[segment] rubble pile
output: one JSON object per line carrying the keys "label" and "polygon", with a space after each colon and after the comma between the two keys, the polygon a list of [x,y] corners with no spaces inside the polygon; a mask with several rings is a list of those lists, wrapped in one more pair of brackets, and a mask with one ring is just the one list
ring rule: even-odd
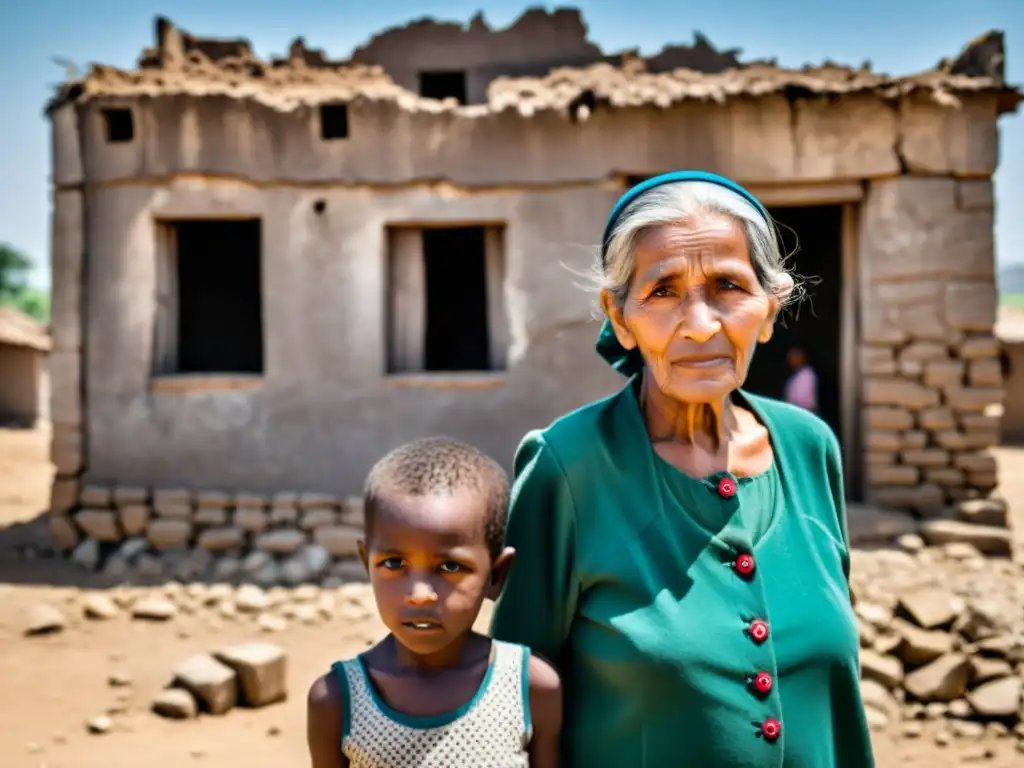
{"label": "rubble pile", "polygon": [[1021,568],[1009,560],[985,557],[976,547],[959,541],[931,548],[915,533],[900,537],[900,548],[854,551],[851,580],[861,644],[860,658],[863,694],[872,728],[898,727],[904,737],[920,736],[925,721],[941,721],[935,739],[979,738],[988,733],[1008,737],[1014,731],[1024,747],[1024,609]]}

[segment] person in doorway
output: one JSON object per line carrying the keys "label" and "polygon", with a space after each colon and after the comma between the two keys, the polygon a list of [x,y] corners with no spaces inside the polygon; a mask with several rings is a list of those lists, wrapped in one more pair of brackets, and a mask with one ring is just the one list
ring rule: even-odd
{"label": "person in doorway", "polygon": [[597,266],[604,321],[596,349],[627,381],[622,390],[526,435],[517,452],[507,543],[518,552],[492,620],[493,637],[527,645],[554,664],[564,682],[563,765],[573,768],[659,768],[663,766],[871,768],[874,762],[859,683],[858,636],[848,584],[850,562],[840,449],[832,432],[814,413],[742,391],[754,348],[770,339],[779,310],[796,295],[794,281],[784,268],[772,220],[757,199],[733,181],[712,174],[683,171],[652,178],[627,191],[610,213]]}
{"label": "person in doorway", "polygon": [[784,398],[786,402],[814,413],[818,413],[818,379],[815,371],[809,362],[807,354],[804,348],[799,346],[794,346],[787,352],[787,362],[790,368],[791,372],[785,386]]}
{"label": "person in doorway", "polygon": [[308,696],[307,737],[313,768],[447,768],[452,765],[479,768],[555,768],[561,722],[561,682],[552,667],[521,645],[492,640],[471,630],[485,598],[498,595],[515,553],[503,546],[509,494],[507,475],[496,462],[468,445],[448,438],[427,438],[396,449],[375,465],[367,479],[365,497],[365,540],[359,544],[382,621],[390,632],[381,642],[352,659],[335,663],[331,671],[314,682]]}

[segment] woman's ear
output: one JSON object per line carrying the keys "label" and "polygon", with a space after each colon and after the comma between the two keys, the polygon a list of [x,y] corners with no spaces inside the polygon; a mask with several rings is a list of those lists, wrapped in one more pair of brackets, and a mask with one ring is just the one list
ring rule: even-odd
{"label": "woman's ear", "polygon": [[622,309],[612,292],[607,289],[601,290],[600,301],[602,309],[608,318],[618,341],[621,346],[628,351],[637,347],[636,339],[626,326]]}

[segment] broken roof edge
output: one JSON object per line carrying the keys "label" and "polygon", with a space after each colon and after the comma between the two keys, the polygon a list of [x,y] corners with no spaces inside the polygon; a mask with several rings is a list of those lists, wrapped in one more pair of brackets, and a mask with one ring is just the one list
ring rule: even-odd
{"label": "broken roof edge", "polygon": [[[468,106],[423,97],[395,83],[380,66],[352,61],[329,61],[321,50],[307,49],[301,37],[293,41],[287,59],[260,60],[246,38],[199,38],[177,28],[165,17],[156,18],[157,45],[144,50],[134,71],[94,63],[87,75],[61,84],[46,106],[47,115],[62,105],[103,97],[215,96],[254,101],[279,112],[331,102],[390,101],[407,111],[436,113],[451,112],[469,118],[515,110],[525,117],[553,111],[574,119],[580,106],[621,108],[640,107],[666,108],[685,101],[716,102],[782,93],[794,96],[839,96],[872,92],[884,98],[894,98],[925,90],[940,106],[959,107],[958,93],[994,93],[997,97],[997,114],[1014,113],[1024,96],[1019,88],[1005,84],[1005,34],[996,29],[972,39],[955,58],[941,60],[934,69],[899,78],[871,72],[867,65],[855,69],[830,62],[796,69],[779,67],[771,61],[748,62],[713,73],[681,68],[657,72],[649,71],[652,60],[630,51],[576,66],[555,67],[542,77],[502,76],[490,82],[486,103]],[[529,9],[515,21],[515,25],[537,10]],[[696,36],[699,45],[707,45],[706,37]]]}

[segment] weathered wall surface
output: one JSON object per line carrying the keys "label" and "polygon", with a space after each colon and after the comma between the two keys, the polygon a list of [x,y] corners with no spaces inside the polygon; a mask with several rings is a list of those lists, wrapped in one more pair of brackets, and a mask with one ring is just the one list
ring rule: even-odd
{"label": "weathered wall surface", "polygon": [[382,32],[352,54],[353,62],[379,65],[399,84],[413,92],[419,92],[418,75],[420,71],[466,71],[467,103],[482,103],[485,99],[487,86],[494,77],[502,74],[544,75],[554,66],[590,63],[604,58],[601,49],[587,40],[582,16],[577,9],[559,9],[550,14],[543,10],[529,10],[508,28],[493,31],[479,15],[466,27],[460,24],[422,21]]}
{"label": "weathered wall surface", "polygon": [[1024,444],[1024,340],[1002,341],[1003,349],[1008,359],[1010,371],[1010,376],[1006,383],[1006,389],[1003,414],[1001,422],[1001,436],[1003,441],[1016,444]]}
{"label": "weathered wall surface", "polygon": [[870,183],[860,223],[861,327],[866,475],[875,501],[929,512],[940,510],[952,499],[964,498],[974,491],[987,492],[996,486],[996,460],[985,450],[999,442],[999,420],[988,407],[1001,402],[1004,392],[997,339],[993,335],[997,302],[994,281],[993,198],[991,181],[902,177]]}
{"label": "weathered wall surface", "polygon": [[44,401],[47,387],[46,383],[45,354],[33,348],[0,343],[0,422],[31,426],[47,417],[48,406]]}
{"label": "weathered wall surface", "polygon": [[[966,96],[963,111],[915,101],[904,109],[895,109],[876,97],[863,94],[831,103],[826,99],[789,101],[782,96],[733,101],[723,105],[683,104],[669,109],[599,110],[580,123],[549,112],[526,118],[513,110],[471,118],[452,112],[408,112],[389,102],[350,104],[349,139],[321,141],[317,108],[302,108],[286,114],[252,103],[216,98],[162,97],[131,103],[109,99],[88,103],[81,115],[84,174],[95,184],[194,173],[232,175],[263,183],[294,183],[398,185],[441,180],[468,187],[601,183],[616,174],[653,174],[684,166],[715,171],[749,184],[828,181],[892,176],[901,173],[901,151],[907,163],[931,173],[988,178],[996,165],[996,104],[993,96]],[[129,143],[106,143],[100,108],[121,105],[134,109],[136,139]]]}
{"label": "weathered wall surface", "polygon": [[[470,441],[508,464],[526,428],[542,426],[559,414],[612,390],[619,378],[604,367],[592,348],[597,328],[590,320],[590,296],[572,286],[573,277],[563,264],[582,271],[616,193],[599,189],[528,193],[500,192],[445,198],[425,188],[380,194],[364,189],[299,190],[291,188],[260,189],[230,182],[183,181],[168,188],[138,185],[93,189],[88,200],[89,295],[104,297],[89,304],[86,367],[89,480],[268,492],[288,488],[344,494],[357,491],[373,460],[404,440],[446,432]],[[512,360],[503,384],[489,388],[441,389],[396,385],[385,379],[385,226],[404,222],[506,222],[506,291]],[[266,378],[255,390],[170,393],[150,390],[157,252],[154,218],[255,215],[262,217]],[[327,204],[322,215],[313,210],[317,199]]]}

